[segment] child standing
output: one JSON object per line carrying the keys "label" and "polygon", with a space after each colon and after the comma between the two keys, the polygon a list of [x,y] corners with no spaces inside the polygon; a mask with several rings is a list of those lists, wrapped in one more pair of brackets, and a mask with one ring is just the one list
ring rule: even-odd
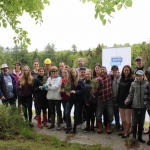
{"label": "child standing", "polygon": [[149,84],[147,80],[144,77],[144,72],[142,70],[138,70],[136,73],[136,74],[134,82],[132,82],[129,95],[125,101],[125,105],[127,105],[131,102],[132,102],[133,116],[133,145],[136,141],[136,139],[137,125],[138,123],[138,141],[142,143],[146,143],[145,142],[142,138],[143,127],[145,118],[146,108],[144,104],[144,100],[148,98],[148,94],[149,92],[148,87],[149,89]]}

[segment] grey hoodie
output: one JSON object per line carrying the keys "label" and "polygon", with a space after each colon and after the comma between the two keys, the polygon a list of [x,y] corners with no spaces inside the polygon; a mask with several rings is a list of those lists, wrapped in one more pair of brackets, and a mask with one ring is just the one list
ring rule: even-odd
{"label": "grey hoodie", "polygon": [[141,82],[136,79],[132,82],[132,84],[131,85],[129,94],[126,100],[124,101],[128,102],[132,102],[132,108],[141,108],[139,109],[144,108],[146,108],[144,104],[145,98],[146,100],[149,96],[149,84],[147,80],[143,79],[143,81],[141,81]]}

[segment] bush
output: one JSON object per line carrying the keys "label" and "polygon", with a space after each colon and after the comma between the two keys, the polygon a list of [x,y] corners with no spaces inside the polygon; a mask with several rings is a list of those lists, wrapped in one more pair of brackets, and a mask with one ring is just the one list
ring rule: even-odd
{"label": "bush", "polygon": [[27,133],[31,135],[28,136],[33,136],[28,132],[32,132],[30,130],[30,128],[27,122],[25,122],[22,116],[21,111],[22,113],[21,109],[17,108],[14,106],[9,106],[7,107],[3,105],[0,105],[0,139],[12,139],[16,137],[14,136],[21,135],[27,137]]}

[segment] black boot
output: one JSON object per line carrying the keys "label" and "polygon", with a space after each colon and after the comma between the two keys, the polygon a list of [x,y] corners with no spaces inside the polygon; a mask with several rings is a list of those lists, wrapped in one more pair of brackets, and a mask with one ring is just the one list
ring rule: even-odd
{"label": "black boot", "polygon": [[136,137],[137,129],[137,125],[133,125],[135,126],[132,126],[133,136],[133,144],[137,143],[136,142]]}
{"label": "black boot", "polygon": [[146,143],[145,142],[142,138],[143,128],[144,127],[139,125],[138,128],[138,141],[142,143]]}
{"label": "black boot", "polygon": [[57,130],[60,130],[61,129],[60,126],[62,118],[61,116],[57,116]]}
{"label": "black boot", "polygon": [[54,125],[55,121],[55,115],[53,116],[51,116],[51,125],[47,128],[50,129],[51,129],[55,127]]}

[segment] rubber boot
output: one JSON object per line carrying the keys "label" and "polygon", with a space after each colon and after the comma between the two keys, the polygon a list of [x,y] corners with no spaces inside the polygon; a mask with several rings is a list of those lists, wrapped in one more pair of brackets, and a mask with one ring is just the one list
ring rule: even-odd
{"label": "rubber boot", "polygon": [[145,142],[142,138],[143,128],[144,127],[139,125],[138,128],[138,141],[142,143],[146,143]]}
{"label": "rubber boot", "polygon": [[57,130],[60,130],[61,129],[60,126],[62,118],[61,116],[57,116]]}
{"label": "rubber boot", "polygon": [[43,125],[46,127],[48,127],[47,120],[47,114],[43,114]]}
{"label": "rubber boot", "polygon": [[137,125],[133,126],[132,125],[133,137],[133,144],[137,143],[136,142],[136,137],[137,129]]}
{"label": "rubber boot", "polygon": [[106,130],[107,134],[111,134],[112,132],[111,127],[111,123],[107,123],[107,127]]}
{"label": "rubber boot", "polygon": [[41,125],[41,116],[39,115],[37,115],[38,126],[40,129],[44,127]]}
{"label": "rubber boot", "polygon": [[55,115],[53,116],[51,116],[51,125],[47,128],[50,129],[51,129],[55,127],[54,125],[55,121]]}
{"label": "rubber boot", "polygon": [[99,134],[102,133],[103,127],[102,122],[98,122],[100,123],[97,123],[98,127],[97,133]]}

